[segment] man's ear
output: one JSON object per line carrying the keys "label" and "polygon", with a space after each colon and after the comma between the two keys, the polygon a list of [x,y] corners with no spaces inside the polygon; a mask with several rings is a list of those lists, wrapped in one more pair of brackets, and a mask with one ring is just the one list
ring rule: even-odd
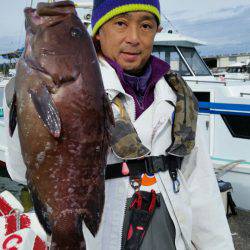
{"label": "man's ear", "polygon": [[99,41],[100,39],[100,37],[99,32],[95,35],[95,39]]}
{"label": "man's ear", "polygon": [[157,29],[157,33],[160,33],[163,29],[163,28],[160,24]]}
{"label": "man's ear", "polygon": [[102,31],[102,27],[100,27],[96,33],[95,36],[95,40],[100,41],[100,32]]}

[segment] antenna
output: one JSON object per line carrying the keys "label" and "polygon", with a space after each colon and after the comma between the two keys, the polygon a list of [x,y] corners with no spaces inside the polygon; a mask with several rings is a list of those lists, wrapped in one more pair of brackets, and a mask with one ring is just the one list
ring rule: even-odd
{"label": "antenna", "polygon": [[169,24],[172,28],[175,33],[179,33],[178,29],[173,25],[173,24],[167,17],[164,13],[161,13],[161,14]]}

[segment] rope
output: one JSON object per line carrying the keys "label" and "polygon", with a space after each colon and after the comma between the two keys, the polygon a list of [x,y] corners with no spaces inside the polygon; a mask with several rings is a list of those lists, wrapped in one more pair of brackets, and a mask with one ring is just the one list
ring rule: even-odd
{"label": "rope", "polygon": [[179,33],[179,31],[177,29],[172,23],[166,16],[164,13],[161,14],[169,24],[173,29],[173,31],[176,31],[174,32]]}

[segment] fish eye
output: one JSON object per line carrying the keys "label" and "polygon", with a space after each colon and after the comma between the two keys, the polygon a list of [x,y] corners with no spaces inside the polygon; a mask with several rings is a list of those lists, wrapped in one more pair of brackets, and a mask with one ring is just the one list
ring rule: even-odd
{"label": "fish eye", "polygon": [[72,37],[80,38],[83,34],[83,31],[78,27],[75,27],[71,28],[70,32]]}

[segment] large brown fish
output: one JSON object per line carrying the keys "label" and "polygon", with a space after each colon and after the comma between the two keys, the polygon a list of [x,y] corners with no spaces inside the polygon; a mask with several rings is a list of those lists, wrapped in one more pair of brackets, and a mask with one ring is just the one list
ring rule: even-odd
{"label": "large brown fish", "polygon": [[92,42],[83,24],[77,16],[73,3],[69,1],[50,3],[38,3],[37,9],[25,8],[26,24],[26,39],[25,50],[17,66],[17,72],[15,86],[15,92],[10,115],[10,132],[13,133],[17,121],[23,159],[27,167],[26,175],[36,214],[47,233],[52,234],[52,249],[86,249],[81,227],[83,219],[92,234],[96,236],[101,219],[104,202],[104,171],[109,140],[109,128],[113,122],[113,116],[104,89],[97,59]]}

